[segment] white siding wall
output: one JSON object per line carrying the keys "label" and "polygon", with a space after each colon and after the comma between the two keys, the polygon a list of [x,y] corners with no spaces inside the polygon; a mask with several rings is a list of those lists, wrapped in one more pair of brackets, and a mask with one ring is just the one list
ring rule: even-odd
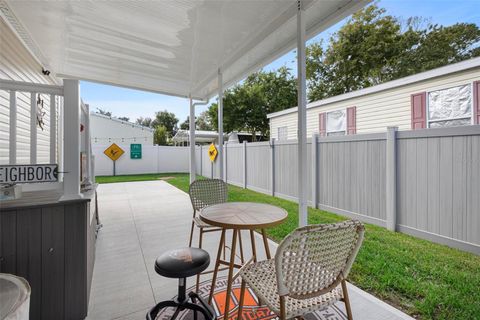
{"label": "white siding wall", "polygon": [[94,114],[90,114],[91,138],[92,145],[108,145],[112,143],[135,143],[147,145],[153,145],[153,131],[148,129],[137,126],[130,123],[112,119]]}
{"label": "white siding wall", "polygon": [[[314,133],[318,133],[319,127],[319,113],[355,106],[357,107],[357,134],[385,131],[387,126],[398,126],[400,130],[407,130],[411,129],[411,112],[410,95],[414,93],[448,88],[454,86],[470,83],[480,79],[480,68],[476,68],[439,77],[391,89],[366,95],[307,109],[307,136],[311,136]],[[296,139],[297,135],[297,112],[293,112],[270,119],[270,127],[271,137],[277,139],[278,129],[276,128],[288,125],[288,135],[289,139]]]}
{"label": "white siding wall", "polygon": [[[55,84],[53,79],[42,74],[42,68],[25,48],[15,35],[0,17],[0,79],[3,79],[43,84]],[[30,93],[17,92],[17,163],[24,164],[30,163]],[[0,89],[0,164],[8,164],[9,160],[9,92]],[[37,163],[47,163],[51,160],[49,159],[50,137],[50,114],[49,110],[50,100],[48,95],[42,95],[46,112],[44,118],[45,125],[43,131],[38,127],[37,140]]]}

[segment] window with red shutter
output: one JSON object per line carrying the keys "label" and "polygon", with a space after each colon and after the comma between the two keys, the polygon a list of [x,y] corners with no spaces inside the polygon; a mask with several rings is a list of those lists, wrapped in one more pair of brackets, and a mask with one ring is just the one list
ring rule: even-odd
{"label": "window with red shutter", "polygon": [[324,113],[320,113],[319,116],[319,132],[320,136],[325,136],[326,134],[326,114]]}
{"label": "window with red shutter", "polygon": [[356,134],[356,106],[347,108],[347,134]]}
{"label": "window with red shutter", "polygon": [[412,129],[421,129],[426,128],[426,92],[420,92],[422,93],[411,94],[411,125]]}

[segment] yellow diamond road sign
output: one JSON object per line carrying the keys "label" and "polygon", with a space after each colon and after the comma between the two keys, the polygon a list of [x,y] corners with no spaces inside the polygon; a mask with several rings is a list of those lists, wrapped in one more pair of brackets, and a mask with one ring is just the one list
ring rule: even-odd
{"label": "yellow diamond road sign", "polygon": [[208,154],[211,161],[212,162],[214,162],[217,156],[218,152],[214,144],[211,144],[208,150]]}
{"label": "yellow diamond road sign", "polygon": [[114,143],[108,147],[104,152],[104,154],[112,160],[115,161],[119,159],[124,153],[124,150]]}

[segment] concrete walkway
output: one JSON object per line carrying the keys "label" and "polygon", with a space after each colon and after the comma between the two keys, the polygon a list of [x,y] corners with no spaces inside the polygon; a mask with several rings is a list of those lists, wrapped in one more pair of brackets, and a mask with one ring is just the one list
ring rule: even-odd
{"label": "concrete walkway", "polygon": [[[177,283],[175,279],[162,278],[154,272],[153,265],[156,257],[167,250],[188,245],[188,239],[192,210],[188,195],[180,190],[163,181],[149,181],[143,182],[116,183],[100,185],[98,189],[99,210],[102,227],[98,237],[96,251],[96,259],[90,299],[88,320],[116,319],[143,320],[147,311],[159,301],[170,299],[176,295]],[[352,285],[349,287],[353,312],[355,320],[379,320],[412,319],[403,313]],[[204,236],[204,248],[210,253],[212,261],[214,261],[220,233],[211,233]],[[188,280],[187,287],[194,286],[194,278]],[[247,254],[249,256],[249,242],[244,240]],[[276,245],[271,241],[271,249],[273,253]],[[343,302],[338,304],[339,309],[344,310]],[[243,239],[248,239],[246,233]]]}

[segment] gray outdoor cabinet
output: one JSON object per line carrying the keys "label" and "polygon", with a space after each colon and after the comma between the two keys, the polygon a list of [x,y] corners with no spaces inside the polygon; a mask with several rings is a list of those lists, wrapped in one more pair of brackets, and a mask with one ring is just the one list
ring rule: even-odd
{"label": "gray outdoor cabinet", "polygon": [[43,319],[47,320],[66,319],[76,320],[85,318],[87,314],[95,253],[95,231],[96,227],[95,210],[95,197],[94,192],[83,199],[63,202],[58,202],[59,194],[53,194],[46,192],[37,192],[33,193],[24,193],[22,200],[10,201],[0,203],[0,272],[13,274],[26,278],[32,288],[30,310],[30,320]]}

